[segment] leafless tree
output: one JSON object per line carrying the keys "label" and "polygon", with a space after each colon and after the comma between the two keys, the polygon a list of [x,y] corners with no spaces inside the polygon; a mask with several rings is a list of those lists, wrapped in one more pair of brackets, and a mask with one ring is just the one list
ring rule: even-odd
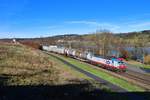
{"label": "leafless tree", "polygon": [[108,52],[112,50],[113,46],[112,44],[114,40],[114,37],[112,33],[108,30],[100,30],[96,31],[96,32],[93,37],[93,40],[95,44],[96,45],[99,52],[99,54],[103,55],[104,57],[107,56]]}
{"label": "leafless tree", "polygon": [[133,43],[135,50],[134,51],[135,55],[142,55],[143,58],[142,59],[143,61],[141,62],[144,62],[144,58],[146,54],[145,49],[143,48],[145,48],[148,41],[149,40],[145,39],[147,37],[142,36],[138,35],[140,36],[134,36],[134,43]]}

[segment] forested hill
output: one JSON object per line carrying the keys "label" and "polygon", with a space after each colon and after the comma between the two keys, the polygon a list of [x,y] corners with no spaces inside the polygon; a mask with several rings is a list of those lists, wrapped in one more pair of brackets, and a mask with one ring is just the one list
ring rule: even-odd
{"label": "forested hill", "polygon": [[123,33],[117,34],[115,35],[125,38],[130,38],[131,39],[135,37],[146,37],[146,39],[150,39],[150,30],[143,30],[145,31],[135,32]]}
{"label": "forested hill", "polygon": [[[56,44],[58,42],[74,41],[81,41],[92,40],[93,37],[95,33],[89,33],[91,34],[86,34],[82,35],[74,34],[58,35],[49,37],[45,37],[33,38],[17,38],[15,39],[21,42],[27,42],[25,41],[32,42],[30,41],[35,42],[41,44],[48,44],[46,45],[52,44]],[[133,42],[135,40],[142,42],[143,42],[143,40],[149,43],[147,43],[150,47],[150,30],[145,30],[143,31],[136,32],[122,33],[114,33],[114,36],[121,38],[125,41],[128,41]],[[0,39],[0,41],[2,41],[9,42],[13,40],[11,39]]]}

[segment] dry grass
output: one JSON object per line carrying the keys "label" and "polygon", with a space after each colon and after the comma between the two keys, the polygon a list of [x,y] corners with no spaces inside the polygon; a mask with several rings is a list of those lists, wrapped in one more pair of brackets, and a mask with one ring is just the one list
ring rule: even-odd
{"label": "dry grass", "polygon": [[9,81],[8,79],[6,83],[5,81],[5,84],[10,85],[23,85],[40,84],[50,84],[57,83],[58,80],[57,73],[59,73],[56,69],[56,68],[52,66],[52,62],[50,61],[49,61],[48,57],[41,53],[41,52],[33,50],[34,49],[28,48],[20,44],[14,45],[16,44],[6,44],[1,43],[0,46],[0,75],[4,77],[9,77]]}

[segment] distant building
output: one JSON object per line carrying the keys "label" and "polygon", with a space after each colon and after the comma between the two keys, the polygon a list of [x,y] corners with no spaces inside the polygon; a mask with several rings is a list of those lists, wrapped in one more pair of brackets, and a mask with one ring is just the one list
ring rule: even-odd
{"label": "distant building", "polygon": [[20,43],[15,40],[17,39],[12,39],[12,43],[17,44],[18,44]]}
{"label": "distant building", "polygon": [[12,42],[15,43],[16,43],[16,39],[13,39]]}

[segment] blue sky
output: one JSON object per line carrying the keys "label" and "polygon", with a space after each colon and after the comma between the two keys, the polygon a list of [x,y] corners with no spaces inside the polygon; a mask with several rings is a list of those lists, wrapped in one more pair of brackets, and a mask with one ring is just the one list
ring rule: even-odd
{"label": "blue sky", "polygon": [[143,30],[150,29],[150,0],[0,0],[0,38],[4,38],[9,37],[9,38],[18,37],[40,37],[57,35],[62,34],[84,34],[94,32],[97,30],[103,29],[107,29],[113,32],[122,32],[139,31]]}

